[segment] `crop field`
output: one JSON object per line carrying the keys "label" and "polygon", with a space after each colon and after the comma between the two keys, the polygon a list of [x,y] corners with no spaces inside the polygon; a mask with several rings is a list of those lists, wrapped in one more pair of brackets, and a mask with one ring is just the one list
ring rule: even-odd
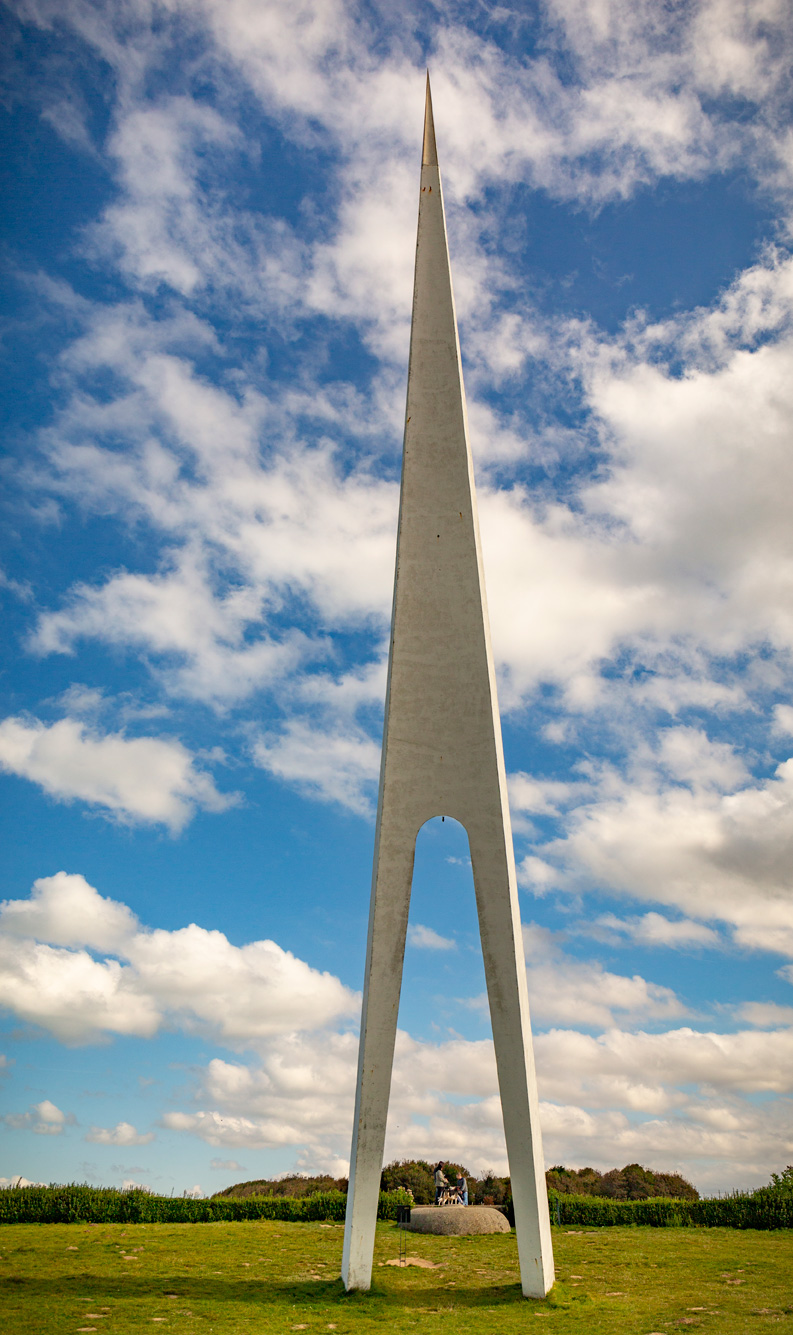
{"label": "crop field", "polygon": [[120,1335],[163,1327],[177,1335],[267,1335],[284,1332],[451,1331],[483,1335],[532,1329],[598,1335],[668,1335],[687,1330],[739,1335],[771,1329],[793,1332],[793,1231],[621,1228],[583,1230],[553,1229],[558,1282],[548,1300],[530,1303],[521,1297],[514,1234],[451,1238],[408,1234],[409,1267],[398,1267],[399,1234],[393,1223],[378,1223],[373,1289],[369,1294],[345,1295],[339,1277],[343,1227],[334,1223],[266,1221],[193,1224],[4,1225],[0,1230],[0,1305],[3,1335],[70,1335],[73,1331]]}

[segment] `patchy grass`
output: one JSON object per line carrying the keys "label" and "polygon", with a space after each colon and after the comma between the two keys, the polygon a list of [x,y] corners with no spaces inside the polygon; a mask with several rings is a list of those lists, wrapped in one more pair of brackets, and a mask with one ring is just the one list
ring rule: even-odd
{"label": "patchy grass", "polygon": [[339,1277],[342,1237],[340,1225],[265,1221],[240,1223],[128,1225],[5,1225],[0,1231],[0,1301],[5,1335],[62,1335],[83,1331],[120,1335],[163,1327],[174,1334],[268,1335],[272,1332],[363,1332],[396,1328],[430,1332],[442,1328],[468,1335],[496,1335],[531,1328],[591,1335],[673,1335],[688,1329],[740,1335],[772,1327],[793,1332],[793,1231],[759,1232],[716,1229],[646,1229],[553,1230],[558,1284],[545,1302],[527,1302],[520,1294],[514,1234],[448,1238],[411,1234],[408,1253],[435,1265],[400,1268],[386,1264],[398,1253],[398,1232],[392,1224],[378,1224],[373,1290],[368,1294],[345,1295]]}

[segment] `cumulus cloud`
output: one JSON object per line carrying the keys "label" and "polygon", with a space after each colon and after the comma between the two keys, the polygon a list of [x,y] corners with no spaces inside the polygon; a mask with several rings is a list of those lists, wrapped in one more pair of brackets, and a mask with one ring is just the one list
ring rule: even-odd
{"label": "cumulus cloud", "polygon": [[669,947],[680,948],[719,947],[722,943],[718,933],[704,924],[687,919],[670,919],[656,911],[627,918],[620,918],[613,914],[600,915],[590,929],[595,936],[603,929],[648,947]]}
{"label": "cumulus cloud", "polygon": [[[304,1171],[322,1168],[342,1172],[348,1149],[358,1047],[356,1033],[335,1028],[357,1008],[358,1000],[329,975],[321,975],[268,941],[240,948],[194,925],[176,932],[146,931],[123,905],[102,899],[83,879],[62,874],[39,881],[31,900],[3,904],[0,923],[9,927],[2,1000],[24,1018],[37,1021],[68,1041],[84,1041],[103,1032],[154,1033],[166,1020],[213,1036],[228,1046],[255,1046],[259,1056],[252,1062],[215,1057],[199,1072],[191,1106],[166,1110],[159,1119],[164,1130],[196,1136],[211,1146],[293,1149]],[[593,962],[574,962],[545,928],[527,928],[526,944],[537,1015],[549,990],[560,998],[547,1009],[565,1025],[534,1036],[547,1152],[552,1158],[609,1165],[637,1156],[695,1171],[699,1181],[724,1182],[724,1162],[732,1156],[736,1175],[765,1174],[786,1144],[781,1110],[791,1091],[793,1029],[785,1010],[758,1003],[742,1012],[753,1029],[726,1034],[685,1028],[632,1032],[624,1026],[644,1017],[657,1025],[683,1013],[670,989],[609,973]],[[479,1168],[504,1166],[503,1134],[492,1043],[487,1039],[423,1043],[400,1031],[397,1040],[387,1147],[388,1156],[448,1154]],[[46,1100],[7,1120],[10,1126],[55,1136],[73,1119]],[[154,1136],[123,1122],[111,1128],[92,1127],[85,1138],[92,1143],[127,1146],[150,1143]],[[756,1107],[746,1100],[758,1094],[778,1096],[779,1106]],[[115,952],[117,959],[94,960],[85,943]],[[601,1034],[589,1035],[574,1027],[607,1024]],[[42,950],[50,952],[40,976],[34,972]],[[68,967],[82,971],[76,982],[58,973]]]}
{"label": "cumulus cloud", "polygon": [[[541,330],[518,311],[495,313],[483,289],[494,288],[464,208],[489,183],[529,176],[546,190],[584,200],[624,196],[658,175],[699,176],[758,145],[714,98],[716,64],[701,60],[701,33],[721,31],[722,9],[714,0],[689,13],[634,21],[618,7],[551,6],[545,20],[575,58],[561,78],[548,54],[531,61],[532,74],[468,29],[443,25],[436,30],[436,103],[446,142],[450,201],[465,259],[460,280],[462,308],[476,309],[484,347],[499,346],[503,365],[521,372],[529,351],[555,366],[571,361],[608,465],[575,502],[538,506],[519,485],[481,496],[494,640],[511,699],[519,699],[543,679],[562,684],[572,705],[592,707],[599,664],[624,648],[648,656],[664,641],[693,635],[711,653],[734,653],[767,637],[788,648],[784,484],[768,493],[767,476],[784,477],[791,408],[788,342],[736,348],[736,339],[783,332],[790,277],[784,259],[767,257],[746,271],[713,309],[611,341],[569,322]],[[360,466],[341,473],[325,445],[293,448],[306,427],[361,439],[362,423],[396,434],[381,378],[361,394],[348,385],[304,385],[267,397],[248,383],[236,393],[199,375],[184,342],[206,349],[218,337],[202,319],[170,313],[153,325],[135,303],[95,311],[63,360],[75,391],[47,437],[55,488],[85,504],[139,509],[172,545],[156,575],[121,572],[102,585],[75,587],[62,608],[43,615],[35,642],[42,652],[63,651],[88,636],[152,652],[171,686],[206,699],[240,699],[263,684],[282,682],[313,648],[296,636],[250,630],[297,590],[328,627],[386,618],[392,563],[396,488]],[[301,143],[320,124],[338,152],[339,206],[329,236],[298,244],[292,236],[240,239],[239,211],[212,189],[212,157],[240,139],[230,119],[181,93],[145,104],[131,87],[108,145],[117,165],[120,199],[105,213],[100,232],[130,282],[164,281],[188,297],[204,281],[221,289],[243,271],[259,274],[262,254],[275,246],[278,257],[257,287],[283,303],[278,274],[303,314],[334,312],[366,331],[379,321],[378,354],[387,367],[404,358],[412,247],[413,132],[403,110],[418,76],[398,41],[374,61],[356,15],[309,4],[294,15],[242,2],[233,6],[186,6],[186,13],[285,131]],[[791,32],[779,12],[759,24],[730,12],[729,42],[718,41],[724,87],[771,108],[780,94]],[[105,11],[83,38],[103,43],[130,85],[130,51],[145,64],[145,48],[111,41],[113,15]],[[513,458],[529,447],[528,424],[508,429],[491,407],[471,401],[487,435],[508,434]],[[103,365],[123,387],[115,399],[95,396],[90,377]],[[657,356],[661,342],[686,363],[686,374],[671,373]],[[701,356],[704,343],[730,351],[717,365]],[[279,458],[272,458],[272,440],[291,443]],[[270,447],[264,464],[257,446],[264,431]],[[341,41],[345,60],[324,59]],[[78,22],[67,5],[60,21]]]}
{"label": "cumulus cloud", "polygon": [[[687,1028],[658,1033],[630,1033],[616,1026],[600,1036],[586,1036],[573,1029],[558,1029],[535,1037],[547,1154],[571,1162],[596,1162],[605,1167],[639,1154],[693,1173],[703,1184],[724,1182],[724,1154],[735,1155],[737,1181],[762,1180],[785,1138],[779,1110],[758,1110],[742,1101],[746,1093],[790,1094],[789,1063],[790,1027],[764,1035],[703,1033]],[[337,1171],[347,1149],[357,1050],[353,1036],[331,1038],[305,1035],[274,1038],[257,1068],[215,1058],[207,1067],[195,1093],[197,1108],[165,1114],[163,1124],[171,1130],[195,1135],[215,1146],[283,1147],[302,1144],[301,1167],[308,1171],[333,1163]],[[400,1031],[397,1043],[386,1156],[445,1153],[479,1167],[504,1166],[503,1137],[492,1044],[455,1039],[438,1044],[419,1042]],[[528,944],[535,953],[548,943],[540,930]],[[616,997],[617,1005],[637,1006],[637,993]],[[637,1008],[647,1003],[647,992],[642,989]],[[592,1002],[585,981],[585,1004]]]}
{"label": "cumulus cloud", "polygon": [[411,924],[408,929],[407,940],[409,945],[421,949],[426,949],[446,951],[455,950],[457,945],[454,939],[442,936],[433,929],[421,924]]}
{"label": "cumulus cloud", "polygon": [[793,736],[793,707],[784,705],[777,705],[774,710],[774,730],[786,736]]}
{"label": "cumulus cloud", "polygon": [[[501,222],[489,202],[494,188],[526,183],[582,207],[627,199],[657,180],[694,180],[742,163],[785,206],[791,181],[786,91],[792,42],[788,10],[704,0],[684,8],[551,0],[537,52],[522,62],[447,13],[432,26],[431,47],[477,457],[486,468],[480,509],[502,701],[518,710],[544,686],[544,740],[562,746],[599,727],[629,763],[577,770],[566,782],[516,775],[510,792],[523,821],[559,821],[562,833],[523,860],[523,881],[542,890],[603,888],[671,911],[602,916],[598,927],[619,941],[686,948],[717,945],[714,921],[727,922],[741,945],[790,950],[789,764],[741,753],[691,721],[653,737],[646,719],[712,712],[767,720],[769,745],[790,734],[790,581],[793,266],[782,247],[762,253],[711,306],[654,324],[637,314],[613,337],[579,320],[544,318],[526,304],[524,275],[492,257]],[[382,643],[391,586],[397,491],[393,470],[409,313],[421,79],[403,13],[375,52],[360,12],[340,3],[183,0],[153,31],[145,11],[40,0],[23,21],[68,29],[110,65],[118,94],[105,146],[117,189],[82,244],[127,284],[127,296],[102,306],[41,278],[38,290],[71,319],[74,332],[57,363],[58,406],[40,440],[47,466],[29,479],[61,504],[136,523],[147,537],[146,569],[122,566],[73,587],[41,614],[29,645],[40,653],[71,654],[90,641],[138,656],[163,691],[229,710],[261,690],[276,692],[283,721],[252,741],[256,763],[308,795],[368,813],[378,768],[372,705],[382,699]],[[261,1049],[261,1066],[212,1065],[188,1111],[164,1114],[213,1144],[300,1145],[301,1164],[339,1164],[348,1140],[356,1045],[349,1035],[307,1038],[305,1030],[354,1015],[348,990],[266,941],[239,948],[193,924],[176,932],[149,931],[79,878],[60,873],[4,907],[3,1002],[71,1043],[104,1033],[154,1034],[167,1022]],[[685,1009],[672,990],[563,955],[551,939],[529,961],[537,1017],[563,1026],[608,1027],[598,1039],[567,1028],[537,1040],[548,1154],[575,1162],[658,1155],[764,1175],[788,1143],[783,1110],[747,1103],[773,1072],[790,1068],[784,1009],[747,1002],[746,1023],[774,1028],[769,1035],[627,1034],[624,1026],[678,1023]],[[0,733],[5,763],[62,800],[84,800],[122,817],[180,828],[196,808],[218,809],[227,801],[179,742],[101,733],[85,696],[59,725],[11,718]],[[481,1166],[504,1163],[490,1044],[421,1045],[399,1036],[389,1151],[472,1154]],[[322,147],[322,228],[301,221],[246,215],[217,168],[246,147],[236,100],[242,89],[299,149]],[[273,381],[255,358],[239,366],[240,323],[252,315],[293,346],[299,321],[334,322],[373,355],[377,368],[354,387],[310,366]],[[220,110],[182,85],[151,92],[176,29],[196,42],[224,87]],[[527,381],[551,380],[581,427],[545,430],[522,411],[498,411],[487,401],[495,385],[528,402]],[[52,111],[49,123],[90,149],[89,118]],[[330,637],[367,637],[352,670]],[[550,479],[540,490],[525,487],[527,462]]]}
{"label": "cumulus cloud", "polygon": [[[566,954],[548,930],[532,924],[523,927],[524,947],[527,963],[527,978],[533,1021],[541,1025],[564,1024],[600,1029],[638,1021],[667,1021],[687,1015],[687,1009],[672,989],[648,981],[639,975],[627,976],[610,972],[597,961],[579,959]],[[475,1002],[485,1008],[486,998],[482,997]]]}
{"label": "cumulus cloud", "polygon": [[740,1018],[759,1028],[775,1028],[787,1026],[793,1026],[793,1007],[766,1002],[762,1003],[754,1002],[750,1002],[740,1005],[737,1009],[737,1013]]}
{"label": "cumulus cloud", "polygon": [[[791,797],[793,793],[793,761],[787,760],[766,780],[723,793],[710,787],[635,782],[609,775],[604,794],[573,809],[566,818],[566,835],[543,847],[544,858],[524,862],[521,875],[529,886],[537,876],[542,887],[579,884],[582,877],[615,893],[670,906],[692,919],[727,922],[738,945],[785,954],[793,954],[793,883],[791,879]],[[652,918],[643,932],[663,930]]]}
{"label": "cumulus cloud", "polygon": [[359,814],[370,814],[372,807],[372,797],[380,766],[380,747],[374,740],[355,727],[330,731],[293,718],[280,734],[271,734],[257,739],[253,746],[253,756],[258,765],[299,788],[303,792],[320,800],[338,803]]}
{"label": "cumulus cloud", "polygon": [[[196,180],[199,158],[211,161],[213,154],[227,155],[240,142],[240,131],[212,108],[187,97],[164,98],[159,106],[135,106],[120,120],[106,147],[118,166],[120,194],[89,233],[92,251],[108,253],[127,276],[143,287],[155,288],[162,283],[187,296],[203,284],[208,266],[219,277],[223,270],[231,280],[239,250],[220,218],[203,208]],[[206,261],[199,265],[197,256],[203,253]]]}
{"label": "cumulus cloud", "polygon": [[12,937],[27,937],[56,946],[84,946],[97,951],[119,952],[138,929],[137,918],[127,906],[100,895],[81,875],[58,872],[53,876],[36,879],[28,900],[5,900],[0,905],[0,931]]}
{"label": "cumulus cloud", "polygon": [[597,962],[558,959],[551,962],[530,964],[528,971],[529,992],[533,1015],[540,1024],[555,1022],[598,1028],[613,1025],[615,1014],[625,1020],[635,1020],[641,1017],[658,1021],[667,1021],[687,1014],[687,1008],[670,988],[649,982],[639,975],[628,977],[610,972]]}
{"label": "cumulus cloud", "polygon": [[[329,972],[319,972],[268,939],[234,947],[223,933],[192,925],[173,931],[142,928],[126,906],[104,898],[80,876],[60,873],[37,881],[30,900],[4,901],[0,912],[0,1006],[70,1043],[95,1041],[104,1034],[152,1036],[166,1023],[177,1023],[192,1031],[210,1033],[232,1046],[250,1044],[277,1033],[320,1026],[357,1015],[358,997]],[[94,958],[107,952],[116,957]]]}
{"label": "cumulus cloud", "polygon": [[0,1006],[26,1022],[41,1026],[63,1041],[71,1043],[95,1041],[104,1033],[152,1037],[160,1027],[163,1015],[156,999],[138,990],[131,970],[112,959],[97,961],[85,950],[59,949],[18,938],[5,938],[0,941]]}
{"label": "cumulus cloud", "polygon": [[84,1138],[88,1142],[107,1145],[122,1146],[137,1146],[149,1144],[156,1138],[154,1132],[139,1133],[134,1126],[127,1122],[121,1121],[113,1128],[107,1128],[92,1126]]}
{"label": "cumulus cloud", "polygon": [[23,1114],[7,1114],[3,1119],[8,1126],[17,1129],[31,1129],[35,1134],[51,1136],[60,1135],[67,1126],[76,1125],[76,1120],[73,1114],[66,1114],[48,1099],[34,1105]]}
{"label": "cumulus cloud", "polygon": [[36,719],[10,717],[0,722],[0,768],[39,784],[49,795],[66,802],[78,800],[113,813],[117,818],[131,822],[166,824],[174,833],[182,829],[198,807],[219,813],[235,803],[239,796],[219,793],[210,775],[196,767],[190,752],[178,741],[152,737],[128,738],[121,734],[101,734],[88,730],[83,723],[67,717],[48,726]]}
{"label": "cumulus cloud", "polygon": [[[144,324],[137,310],[97,311],[69,354],[65,371],[76,387],[75,399],[42,441],[50,461],[52,488],[88,508],[141,514],[166,542],[155,574],[122,570],[102,583],[74,585],[61,608],[42,613],[30,645],[38,653],[71,653],[80,641],[96,639],[146,654],[166,690],[227,706],[261,688],[280,685],[300,666],[328,655],[321,634],[310,636],[283,621],[283,607],[299,605],[322,625],[357,628],[385,623],[392,572],[397,493],[394,484],[363,469],[341,470],[326,431],[361,416],[352,391],[302,394],[294,388],[276,390],[269,401],[252,388],[241,397],[199,375],[184,346],[212,337],[207,325],[175,319],[155,328]],[[93,399],[90,385],[100,364],[125,388],[115,401]],[[296,428],[314,433],[318,426],[324,434],[311,449],[296,449],[292,439]],[[264,429],[281,451],[263,459],[258,438]],[[111,444],[120,434],[129,444],[122,458]]]}
{"label": "cumulus cloud", "polygon": [[[389,350],[389,325],[406,322],[413,209],[404,186],[414,162],[421,107],[412,126],[403,111],[420,92],[422,75],[402,25],[393,27],[381,53],[372,53],[368,23],[357,12],[335,4],[303,4],[294,12],[242,0],[234,5],[182,3],[179,15],[210,48],[223,72],[225,115],[180,91],[149,100],[140,96],[141,69],[167,49],[173,32],[164,22],[154,42],[144,23],[125,22],[122,42],[112,8],[103,8],[88,26],[71,4],[58,7],[58,18],[99,48],[125,92],[107,147],[117,170],[118,196],[93,230],[92,243],[117,262],[127,281],[145,288],[161,283],[188,297],[206,287],[231,290],[248,301],[297,304],[354,316],[364,325],[380,324],[378,350]],[[433,26],[433,63],[438,118],[455,199],[476,199],[490,182],[526,177],[554,195],[591,203],[625,196],[659,176],[692,177],[725,165],[755,144],[749,131],[713,99],[713,69],[706,73],[696,52],[702,37],[693,16],[653,16],[637,26],[620,13],[620,39],[600,39],[584,53],[575,40],[592,25],[591,13],[554,5],[543,11],[549,39],[543,53],[519,62],[464,24],[443,19]],[[310,245],[287,224],[270,225],[226,199],[214,167],[218,157],[242,148],[240,129],[229,118],[228,101],[243,90],[254,95],[285,136],[303,145],[319,132],[336,154],[344,189],[330,235]],[[737,26],[730,48],[733,66],[745,65],[742,90],[773,103],[784,66],[784,23],[775,15],[773,42],[750,24]],[[565,59],[557,64],[552,55],[561,41]],[[47,4],[35,16],[46,23]],[[770,117],[765,137],[774,143]]]}
{"label": "cumulus cloud", "polygon": [[[683,1029],[654,1034],[613,1029],[597,1037],[559,1028],[535,1038],[545,1152],[548,1160],[608,1167],[636,1158],[688,1172],[705,1188],[733,1184],[754,1185],[767,1179],[769,1166],[789,1152],[790,1052],[793,1030],[723,1034]],[[346,1171],[357,1052],[355,1040],[317,1036],[274,1038],[258,1067],[214,1058],[198,1077],[194,1108],[166,1113],[161,1120],[170,1131],[196,1136],[212,1146],[299,1147],[302,1171]],[[385,1157],[459,1157],[477,1172],[490,1167],[507,1171],[494,1056],[491,1041],[419,1042],[402,1031],[398,1032]],[[772,1092],[783,1096],[777,1104],[755,1104],[745,1096]]]}
{"label": "cumulus cloud", "polygon": [[714,1088],[724,1093],[770,1093],[789,1094],[793,1091],[788,1054],[793,1042],[793,1031],[789,1028],[765,1032],[747,1031],[731,1033],[703,1032],[684,1027],[656,1034],[615,1029],[596,1036],[557,1030],[536,1037],[537,1059],[542,1068],[543,1094],[592,1107],[615,1101],[614,1080],[638,1090],[632,1106],[642,1107],[642,1087],[693,1085]]}

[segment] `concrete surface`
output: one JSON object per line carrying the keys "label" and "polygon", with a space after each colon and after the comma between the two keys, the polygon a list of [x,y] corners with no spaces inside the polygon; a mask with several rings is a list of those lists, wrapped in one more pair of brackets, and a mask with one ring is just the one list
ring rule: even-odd
{"label": "concrete surface", "polygon": [[442,814],[463,823],[469,840],[511,1178],[523,1292],[530,1297],[544,1297],[553,1282],[553,1262],[512,839],[457,330],[431,104],[428,83],[421,182],[394,599],[350,1175],[342,1271],[346,1289],[369,1289],[416,838],[425,821]]}
{"label": "concrete surface", "polygon": [[510,1226],[504,1214],[494,1207],[476,1206],[431,1207],[414,1207],[411,1216],[410,1231],[414,1232],[447,1235],[467,1235],[497,1233],[510,1233]]}

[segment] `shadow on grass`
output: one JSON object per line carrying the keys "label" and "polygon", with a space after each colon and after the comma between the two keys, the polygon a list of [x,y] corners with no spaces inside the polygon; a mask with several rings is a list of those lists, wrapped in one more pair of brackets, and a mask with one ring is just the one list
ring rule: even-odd
{"label": "shadow on grass", "polygon": [[[18,1298],[22,1295],[45,1300],[50,1296],[84,1300],[89,1292],[93,1303],[103,1298],[160,1301],[172,1294],[187,1302],[219,1302],[262,1305],[339,1306],[382,1304],[408,1309],[445,1307],[486,1308],[527,1304],[517,1283],[475,1286],[422,1284],[386,1288],[377,1282],[369,1292],[346,1293],[341,1280],[304,1280],[289,1282],[250,1279],[179,1277],[151,1279],[121,1276],[116,1279],[84,1272],[80,1276],[58,1277],[10,1277],[0,1282],[0,1304],[3,1296]],[[546,1302],[531,1302],[531,1310],[541,1310],[558,1304]]]}

